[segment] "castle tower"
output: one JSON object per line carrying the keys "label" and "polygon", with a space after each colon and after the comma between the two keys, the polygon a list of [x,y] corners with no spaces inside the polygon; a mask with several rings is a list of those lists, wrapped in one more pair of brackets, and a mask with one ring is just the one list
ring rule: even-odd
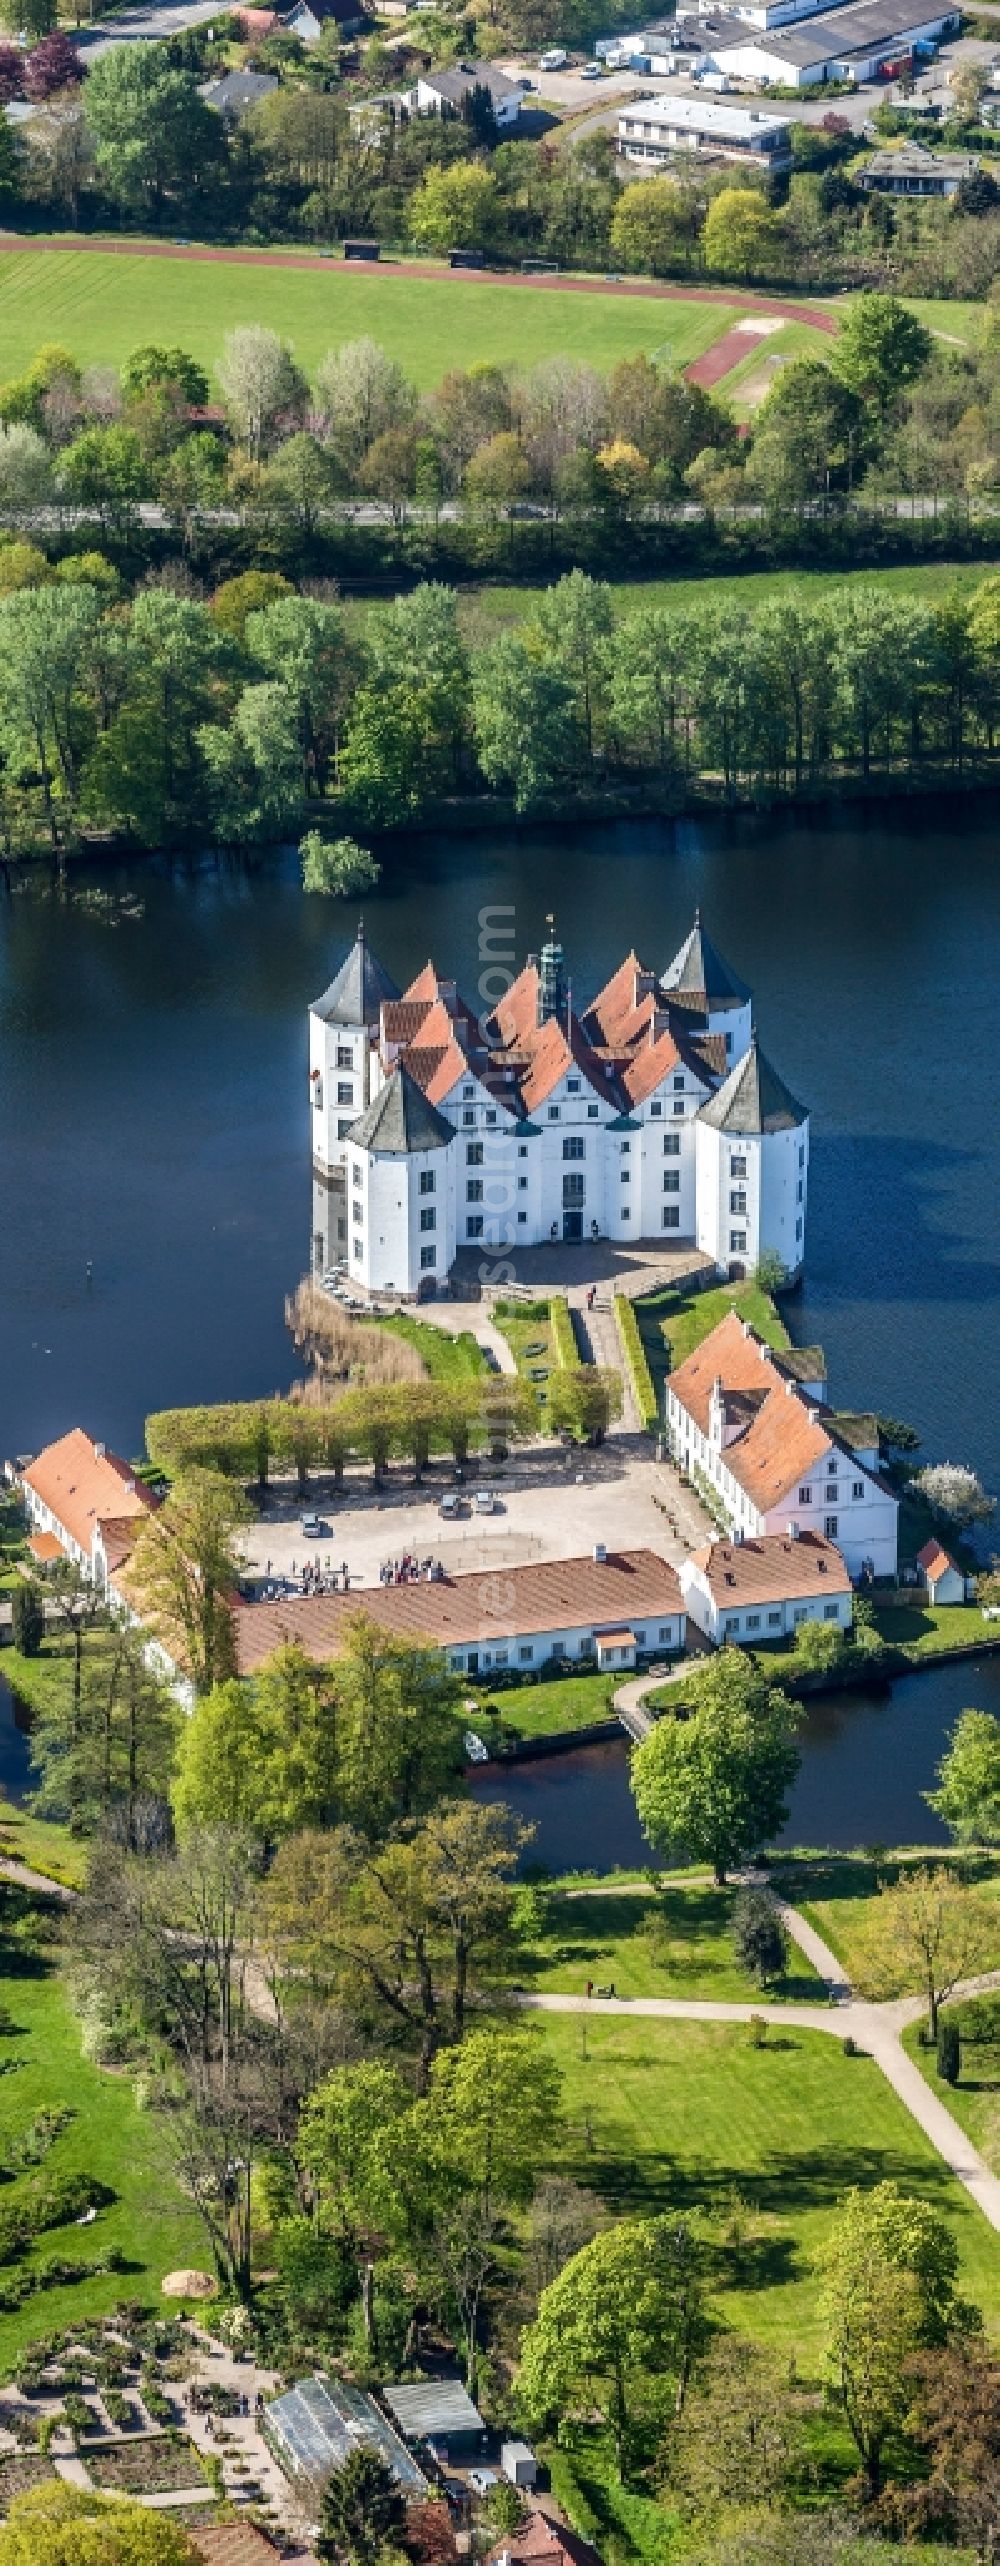
{"label": "castle tower", "polygon": [[309,1085],[314,1178],[313,1263],[317,1270],[342,1262],[348,1248],[345,1194],[346,1142],[348,1132],[368,1104],[378,1078],[377,1053],[381,1004],[401,994],[368,943],[362,919],[354,943],[327,988],[309,1009],[310,1064]]}
{"label": "castle tower", "polygon": [[797,1277],[803,1262],[808,1177],[809,1117],[760,1050],[754,1033],[745,1056],[696,1114],[697,1245],[724,1272],[738,1278],[752,1273],[763,1257],[777,1256],[788,1280]]}
{"label": "castle tower", "polygon": [[550,913],[545,920],[549,931],[540,953],[538,969],[538,1021],[539,1025],[554,1018],[564,1023],[566,1008],[566,990],[565,959],[562,945],[554,937],[554,918]]}
{"label": "castle tower", "polygon": [[751,1037],[751,992],[716,950],[702,924],[701,910],[696,908],[691,930],[663,973],[659,984],[667,1001],[690,1017],[692,1029],[723,1036],[728,1066],[736,1063],[745,1054]]}

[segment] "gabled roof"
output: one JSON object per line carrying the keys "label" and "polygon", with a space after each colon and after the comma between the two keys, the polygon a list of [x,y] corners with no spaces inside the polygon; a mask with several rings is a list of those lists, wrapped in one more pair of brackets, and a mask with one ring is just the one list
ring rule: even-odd
{"label": "gabled roof", "polygon": [[741,1008],[749,1004],[751,992],[723,960],[702,927],[700,909],[696,909],[692,929],[662,975],[661,986],[666,993],[689,1005],[699,999],[706,1002],[705,1012],[715,1012],[729,1008]]}
{"label": "gabled roof", "polygon": [[807,1113],[760,1051],[754,1034],[745,1057],[738,1062],[716,1094],[701,1107],[699,1119],[717,1130],[750,1136],[800,1127],[807,1119]]}
{"label": "gabled roof", "polygon": [[767,1514],[824,1459],[831,1448],[832,1434],[793,1383],[780,1376],[767,1348],[732,1310],[668,1379],[668,1390],[707,1437],[713,1385],[719,1379],[726,1397],[727,1419],[736,1417],[732,1394],[744,1394],[748,1402],[747,1421],[723,1450],[726,1467],[760,1512]]}
{"label": "gabled roof", "polygon": [[44,1449],[23,1473],[24,1482],[77,1544],[89,1555],[96,1525],[113,1523],[119,1546],[128,1522],[137,1530],[138,1520],[152,1511],[153,1499],[136,1479],[132,1465],[94,1441],[83,1429],[73,1429],[58,1441]]}
{"label": "gabled roof", "polygon": [[956,1562],[945,1550],[937,1538],[932,1536],[917,1554],[916,1564],[922,1569],[929,1580],[936,1580],[950,1571],[958,1573]]}
{"label": "gabled roof", "polygon": [[487,2553],[485,2566],[602,2566],[600,2553],[565,2524],[554,2522],[537,2509],[531,2511],[522,2526],[515,2532],[506,2534]]}
{"label": "gabled roof", "polygon": [[351,1127],[348,1137],[352,1144],[369,1152],[413,1154],[446,1146],[455,1138],[453,1128],[430,1101],[421,1086],[404,1065],[399,1064],[357,1121]]}
{"label": "gabled roof", "polygon": [[665,1623],[685,1611],[675,1568],[649,1548],[611,1552],[603,1562],[588,1556],[533,1563],[505,1570],[501,1578],[494,1570],[326,1596],[294,1596],[280,1602],[240,1603],[235,1607],[234,1626],[240,1674],[250,1674],[280,1645],[294,1640],[314,1662],[329,1663],[346,1650],[360,1614],[391,1638],[436,1647],[482,1645],[583,1628],[606,1631],[657,1621]]}
{"label": "gabled roof", "polygon": [[631,1041],[652,1012],[655,975],[647,970],[633,949],[593,1000],[582,1018],[583,1030],[589,1040],[614,1046]]}
{"label": "gabled roof", "polygon": [[313,1004],[311,1011],[325,1021],[337,1020],[357,1025],[377,1026],[383,1001],[396,1001],[400,995],[398,987],[373,953],[366,939],[363,922],[359,922],[355,943],[322,996]]}
{"label": "gabled roof", "polygon": [[713,1598],[722,1608],[850,1594],[851,1582],[841,1553],[833,1542],[811,1531],[794,1537],[772,1533],[739,1542],[716,1540],[694,1553],[681,1570],[682,1586],[687,1584],[684,1567],[698,1569]]}

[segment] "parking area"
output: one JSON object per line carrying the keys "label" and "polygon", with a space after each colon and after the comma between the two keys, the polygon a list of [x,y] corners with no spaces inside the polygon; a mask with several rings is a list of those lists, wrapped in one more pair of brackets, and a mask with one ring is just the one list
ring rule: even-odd
{"label": "parking area", "polygon": [[[417,1489],[408,1473],[386,1483],[378,1495],[359,1480],[339,1499],[322,1488],[304,1506],[287,1486],[270,1490],[263,1516],[240,1537],[253,1592],[286,1583],[301,1592],[304,1572],[341,1579],[345,1561],[352,1594],[379,1585],[383,1565],[407,1555],[437,1561],[448,1576],[528,1564],[538,1559],[580,1557],[602,1541],[610,1549],[649,1547],[674,1563],[707,1535],[706,1517],[669,1464],[656,1462],[641,1439],[619,1436],[594,1451],[543,1445],[519,1453],[499,1470],[485,1461],[459,1497],[464,1510],[451,1521],[441,1517],[440,1500],[455,1487],[451,1465],[440,1464]],[[498,1510],[486,1516],[476,1512],[475,1491],[480,1484],[496,1491]],[[303,1520],[314,1514],[330,1529],[318,1537],[303,1534]]]}

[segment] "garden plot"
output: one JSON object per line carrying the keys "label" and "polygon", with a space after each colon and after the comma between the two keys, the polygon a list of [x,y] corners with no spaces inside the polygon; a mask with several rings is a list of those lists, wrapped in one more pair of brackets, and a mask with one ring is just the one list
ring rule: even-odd
{"label": "garden plot", "polygon": [[95,2485],[104,2491],[115,2491],[135,2497],[200,2490],[205,2481],[205,2469],[200,2455],[191,2440],[152,2434],[136,2441],[109,2443],[85,2451],[85,2466]]}

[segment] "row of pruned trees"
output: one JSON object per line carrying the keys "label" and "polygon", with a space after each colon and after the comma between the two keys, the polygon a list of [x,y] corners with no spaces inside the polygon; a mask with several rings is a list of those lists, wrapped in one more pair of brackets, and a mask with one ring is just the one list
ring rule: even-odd
{"label": "row of pruned trees", "polygon": [[[152,1462],[174,1479],[194,1469],[219,1471],[233,1479],[265,1485],[270,1475],[295,1471],[303,1489],[311,1469],[331,1470],[339,1480],[351,1459],[369,1460],[379,1478],[392,1458],[410,1459],[419,1473],[435,1451],[450,1450],[457,1462],[465,1462],[473,1446],[488,1446],[495,1454],[538,1433],[540,1413],[536,1391],[521,1377],[488,1374],[463,1381],[423,1380],[345,1388],[341,1396],[314,1402],[289,1397],[160,1412],[147,1419],[147,1445]],[[619,1376],[590,1367],[553,1375],[549,1398],[549,1419],[554,1428],[587,1435],[603,1433],[621,1407]]]}

